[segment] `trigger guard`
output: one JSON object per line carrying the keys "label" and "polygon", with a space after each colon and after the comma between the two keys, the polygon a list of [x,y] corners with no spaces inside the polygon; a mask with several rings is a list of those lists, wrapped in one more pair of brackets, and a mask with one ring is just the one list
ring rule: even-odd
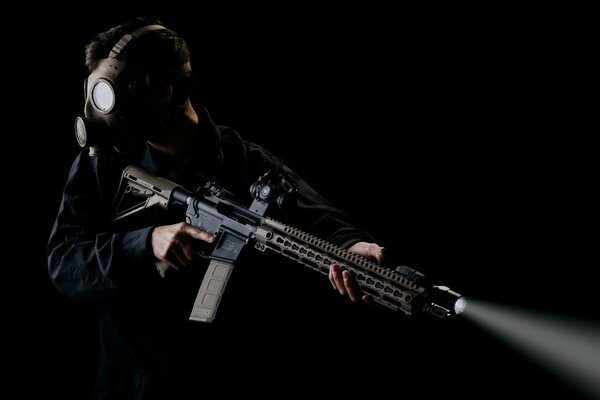
{"label": "trigger guard", "polygon": [[215,240],[212,244],[207,242],[202,242],[202,244],[198,246],[199,250],[195,253],[200,257],[206,259],[210,259],[211,257],[210,256],[217,242],[217,240]]}

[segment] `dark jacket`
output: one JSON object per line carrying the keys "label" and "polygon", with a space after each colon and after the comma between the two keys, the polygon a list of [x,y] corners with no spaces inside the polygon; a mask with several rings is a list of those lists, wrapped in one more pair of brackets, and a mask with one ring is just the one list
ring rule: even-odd
{"label": "dark jacket", "polygon": [[273,216],[339,245],[346,246],[361,240],[374,241],[367,233],[350,225],[346,215],[329,204],[296,174],[258,145],[245,141],[232,129],[215,125],[202,107],[195,107],[200,119],[198,133],[200,146],[183,161],[174,159],[146,145],[140,155],[131,161],[115,153],[91,157],[86,150],[81,152],[72,166],[58,214],[49,241],[49,273],[54,284],[60,291],[74,299],[86,301],[98,307],[100,315],[101,362],[97,379],[97,389],[99,398],[178,398],[174,390],[188,391],[185,383],[202,372],[201,355],[189,350],[191,335],[196,343],[200,332],[210,336],[210,329],[187,320],[206,266],[191,267],[163,278],[157,273],[149,240],[152,227],[183,221],[182,210],[167,211],[160,209],[149,210],[116,223],[112,222],[113,204],[123,169],[132,162],[152,173],[192,188],[206,179],[215,180],[235,195],[240,203],[250,205],[249,186],[268,169],[280,168],[299,190],[297,204],[289,207]]}

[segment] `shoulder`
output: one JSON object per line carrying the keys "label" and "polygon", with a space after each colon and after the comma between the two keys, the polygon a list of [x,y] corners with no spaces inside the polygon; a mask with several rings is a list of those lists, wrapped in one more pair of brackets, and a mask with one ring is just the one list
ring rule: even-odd
{"label": "shoulder", "polygon": [[193,106],[200,119],[200,127],[205,133],[205,139],[209,140],[214,139],[226,162],[237,161],[248,162],[265,160],[273,158],[270,152],[258,144],[245,139],[234,128],[223,125],[215,124],[210,114],[206,108],[199,104],[194,104]]}
{"label": "shoulder", "polygon": [[228,190],[236,195],[239,201],[249,201],[248,188],[261,176],[270,170],[277,169],[280,163],[272,154],[261,146],[251,141],[246,140],[235,130],[229,127],[218,126],[221,138],[222,162],[218,171],[217,178]]}
{"label": "shoulder", "polygon": [[223,161],[227,164],[237,164],[239,168],[244,168],[250,179],[254,179],[271,169],[278,169],[282,163],[280,159],[275,156],[268,150],[259,144],[245,139],[233,128],[223,126],[219,127],[221,135],[221,142],[223,153]]}
{"label": "shoulder", "polygon": [[234,158],[245,163],[258,166],[258,167],[263,164],[267,164],[270,166],[279,162],[277,158],[269,151],[262,146],[254,142],[245,139],[233,128],[225,126],[217,126],[221,137],[221,143],[225,157]]}

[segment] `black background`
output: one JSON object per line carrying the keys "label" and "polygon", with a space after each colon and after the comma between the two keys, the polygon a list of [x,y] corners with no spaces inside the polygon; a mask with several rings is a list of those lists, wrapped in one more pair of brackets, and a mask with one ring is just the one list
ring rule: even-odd
{"label": "black background", "polygon": [[[506,15],[498,10],[378,9],[374,6],[336,9],[208,9],[176,15],[162,11],[154,14],[188,40],[198,81],[193,98],[207,107],[217,123],[235,127],[245,138],[258,142],[282,158],[334,204],[352,215],[403,262],[470,297],[589,319],[598,319],[593,282],[587,277],[598,263],[591,250],[594,224],[590,212],[594,199],[591,147],[583,137],[589,130],[578,123],[588,109],[579,89],[587,80],[584,62],[565,38],[567,28],[547,22],[536,13]],[[332,291],[326,278],[276,258],[246,275],[251,289],[230,290],[217,326],[225,339],[230,386],[219,388],[225,392],[239,388],[247,393],[356,395],[379,396],[383,393],[460,396],[479,399],[493,393],[501,395],[555,393],[560,397],[575,396],[573,389],[469,322],[461,319],[443,322],[402,317],[378,308],[350,304]],[[18,262],[15,290],[8,307],[18,316],[8,329],[17,335],[15,368],[24,396],[42,387],[46,396],[89,399],[97,359],[96,324],[93,311],[60,295],[47,278],[45,244],[72,160],[79,150],[72,132],[73,119],[83,108],[83,46],[93,35],[140,13],[102,11],[37,21],[24,17],[24,25],[38,38],[21,48],[25,75],[13,100],[25,123],[13,136],[33,174],[10,173],[22,186],[25,230],[16,229],[13,235],[25,262]]]}

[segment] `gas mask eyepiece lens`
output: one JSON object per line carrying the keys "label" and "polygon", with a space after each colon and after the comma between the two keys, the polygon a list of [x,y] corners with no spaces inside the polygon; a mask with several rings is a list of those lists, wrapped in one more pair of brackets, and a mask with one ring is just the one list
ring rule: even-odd
{"label": "gas mask eyepiece lens", "polygon": [[113,109],[115,102],[115,94],[111,84],[106,81],[100,78],[94,85],[91,92],[91,96],[93,105],[100,111],[104,113],[108,113]]}

